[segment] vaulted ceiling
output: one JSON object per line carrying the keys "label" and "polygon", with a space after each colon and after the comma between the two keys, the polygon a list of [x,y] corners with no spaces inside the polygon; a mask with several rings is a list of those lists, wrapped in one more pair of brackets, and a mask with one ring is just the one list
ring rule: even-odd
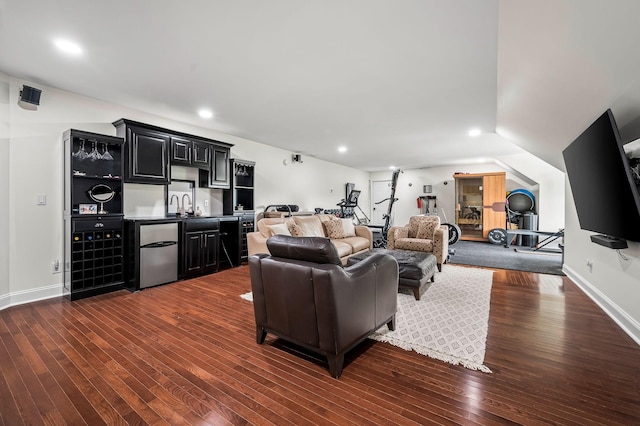
{"label": "vaulted ceiling", "polygon": [[[636,54],[640,41],[640,3],[636,0],[444,0],[233,0],[140,0],[91,2],[84,0],[0,0],[0,72],[30,81],[242,137],[295,152],[370,171],[394,166],[412,168],[475,161],[526,150],[563,170],[561,150],[609,106],[621,127],[640,118],[640,55]],[[55,39],[69,39],[81,45],[82,55],[68,56],[54,48]],[[212,119],[201,119],[196,112],[204,106],[216,114]],[[473,127],[483,131],[473,139],[467,133]],[[348,148],[346,153],[337,152],[340,145]]]}

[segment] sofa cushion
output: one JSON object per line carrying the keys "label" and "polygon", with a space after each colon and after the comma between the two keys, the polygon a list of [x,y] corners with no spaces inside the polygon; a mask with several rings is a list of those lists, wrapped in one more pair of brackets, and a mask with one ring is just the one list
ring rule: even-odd
{"label": "sofa cushion", "polygon": [[341,219],[344,231],[344,236],[347,237],[355,237],[356,235],[355,227],[353,223],[352,219]]}
{"label": "sofa cushion", "polygon": [[323,227],[320,219],[316,216],[295,216],[294,219],[295,223],[301,227],[304,236],[313,237],[326,237],[324,233]]}
{"label": "sofa cushion", "polygon": [[328,238],[320,237],[296,237],[281,235],[274,235],[268,239],[266,243],[271,256],[311,262],[325,264],[343,265],[335,245]]}
{"label": "sofa cushion", "polygon": [[344,239],[340,239],[338,240],[329,240],[332,242],[336,249],[338,254],[340,258],[351,255],[353,253],[353,249],[351,245],[343,240]]}
{"label": "sofa cushion", "polygon": [[271,236],[276,235],[284,235],[291,236],[289,229],[285,223],[278,223],[280,224],[276,224],[270,225],[268,226],[270,233]]}
{"label": "sofa cushion", "polygon": [[331,239],[340,239],[345,238],[345,234],[343,224],[341,220],[329,220],[323,222],[325,229],[327,237]]}
{"label": "sofa cushion", "polygon": [[265,237],[267,237],[271,236],[271,232],[269,228],[269,226],[276,224],[284,223],[284,222],[283,218],[264,218],[260,220],[259,220],[257,224],[258,231]]}
{"label": "sofa cushion", "polygon": [[289,227],[289,231],[292,236],[298,237],[302,237],[303,235],[303,231],[301,227],[295,223],[292,223]]}
{"label": "sofa cushion", "polygon": [[362,237],[357,236],[353,237],[347,237],[339,241],[346,243],[350,245],[354,254],[360,251],[367,250],[371,247],[371,243],[369,239]]}

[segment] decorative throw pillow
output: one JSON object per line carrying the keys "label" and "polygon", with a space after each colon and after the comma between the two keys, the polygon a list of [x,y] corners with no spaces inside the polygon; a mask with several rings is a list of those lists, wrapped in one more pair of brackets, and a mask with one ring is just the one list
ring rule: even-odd
{"label": "decorative throw pillow", "polygon": [[341,220],[328,220],[323,223],[325,227],[328,238],[333,239],[340,239],[345,238],[343,224]]}
{"label": "decorative throw pillow", "polygon": [[304,236],[325,237],[321,220],[317,216],[294,216],[295,223],[301,228]]}
{"label": "decorative throw pillow", "polygon": [[344,231],[344,237],[354,237],[356,236],[355,227],[353,223],[352,219],[341,219]]}
{"label": "decorative throw pillow", "polygon": [[290,225],[289,227],[289,231],[291,235],[296,237],[300,237],[304,236],[302,228],[298,225],[294,223],[295,224]]}
{"label": "decorative throw pillow", "polygon": [[432,222],[423,222],[419,225],[417,233],[416,238],[421,239],[431,239],[433,238],[434,230],[434,223]]}
{"label": "decorative throw pillow", "polygon": [[270,236],[277,235],[282,235],[291,236],[291,234],[286,224],[282,223],[281,224],[277,224],[271,225],[268,227],[270,231]]}

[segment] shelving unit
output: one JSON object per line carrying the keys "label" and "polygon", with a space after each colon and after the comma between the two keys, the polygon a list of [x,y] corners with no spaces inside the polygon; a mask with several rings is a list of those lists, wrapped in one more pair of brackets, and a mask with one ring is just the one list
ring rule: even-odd
{"label": "shelving unit", "polygon": [[254,206],[254,198],[255,162],[251,161],[236,159],[231,159],[229,164],[232,172],[232,176],[229,189],[223,191],[223,213],[226,215],[232,215],[239,216],[239,232],[238,236],[239,242],[238,246],[240,263],[244,263],[248,261],[248,251],[246,235],[254,230],[255,217]]}
{"label": "shelving unit", "polygon": [[231,159],[229,163],[232,171],[231,187],[223,192],[223,214],[243,214],[247,211],[254,211],[254,188],[255,162],[251,161],[235,159]]}
{"label": "shelving unit", "polygon": [[64,214],[64,237],[65,241],[64,262],[64,295],[72,300],[108,292],[122,287],[124,280],[123,249],[123,205],[122,200],[123,180],[122,151],[123,139],[111,136],[71,129],[64,133],[64,191],[65,195]]}

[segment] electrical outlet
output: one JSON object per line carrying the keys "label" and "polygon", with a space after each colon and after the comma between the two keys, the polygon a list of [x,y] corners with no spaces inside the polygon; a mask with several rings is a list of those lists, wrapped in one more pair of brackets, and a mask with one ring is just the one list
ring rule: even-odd
{"label": "electrical outlet", "polygon": [[57,261],[51,262],[51,268],[52,274],[56,274],[61,272],[61,268],[60,267],[61,265],[59,260],[55,260]]}
{"label": "electrical outlet", "polygon": [[209,205],[209,201],[208,199],[204,199],[204,207],[208,207]]}

